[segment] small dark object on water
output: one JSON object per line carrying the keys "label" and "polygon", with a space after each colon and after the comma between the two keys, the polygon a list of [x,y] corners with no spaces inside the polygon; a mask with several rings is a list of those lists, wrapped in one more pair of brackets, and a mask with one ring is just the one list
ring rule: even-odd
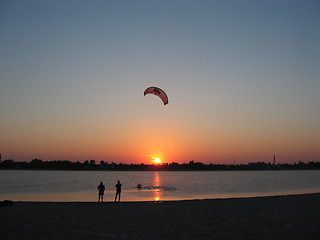
{"label": "small dark object on water", "polygon": [[13,206],[13,201],[11,200],[5,200],[0,202],[0,206]]}

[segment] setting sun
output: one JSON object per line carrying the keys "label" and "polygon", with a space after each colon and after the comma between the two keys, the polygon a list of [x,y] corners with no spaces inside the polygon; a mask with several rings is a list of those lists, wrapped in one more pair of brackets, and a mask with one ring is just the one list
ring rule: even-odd
{"label": "setting sun", "polygon": [[161,159],[159,158],[155,158],[154,161],[154,163],[159,164],[161,163]]}

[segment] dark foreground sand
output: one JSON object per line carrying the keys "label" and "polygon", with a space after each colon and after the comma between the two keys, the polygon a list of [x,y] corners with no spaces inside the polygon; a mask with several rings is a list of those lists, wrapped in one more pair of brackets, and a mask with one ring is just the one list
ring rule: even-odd
{"label": "dark foreground sand", "polygon": [[231,199],[202,200],[152,203],[148,202],[114,203],[66,203],[24,202],[16,202],[10,207],[0,207],[0,240],[15,239],[91,239],[200,239],[249,239],[262,240],[267,239],[274,240],[279,239],[302,240],[309,239],[320,240],[320,194],[308,194],[304,195]]}

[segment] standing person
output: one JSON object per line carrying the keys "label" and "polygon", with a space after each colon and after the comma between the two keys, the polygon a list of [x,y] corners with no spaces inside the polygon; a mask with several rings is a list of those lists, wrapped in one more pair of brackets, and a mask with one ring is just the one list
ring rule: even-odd
{"label": "standing person", "polygon": [[97,188],[98,190],[98,203],[99,201],[103,202],[103,198],[105,189],[105,185],[104,187],[103,182],[100,182],[100,183]]}
{"label": "standing person", "polygon": [[115,203],[118,195],[118,202],[120,202],[121,189],[122,185],[118,179],[118,182],[115,186],[116,190],[115,201]]}

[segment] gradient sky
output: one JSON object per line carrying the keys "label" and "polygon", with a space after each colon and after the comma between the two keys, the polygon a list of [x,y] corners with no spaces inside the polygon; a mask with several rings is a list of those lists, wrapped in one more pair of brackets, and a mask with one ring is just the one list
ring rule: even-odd
{"label": "gradient sky", "polygon": [[[88,0],[37,0],[5,0],[0,3],[0,149],[2,160],[28,161],[32,159],[81,161],[93,159],[119,163],[151,163],[153,157],[160,157],[163,162],[187,162],[191,160],[217,164],[243,163],[263,161],[272,162],[275,154],[278,162],[320,161],[320,2],[315,0],[270,0],[266,1],[244,0],[180,1],[176,0],[116,1]],[[158,97],[151,95],[143,96],[143,91],[150,86],[157,86],[166,91],[169,97],[169,104],[164,106]]]}

